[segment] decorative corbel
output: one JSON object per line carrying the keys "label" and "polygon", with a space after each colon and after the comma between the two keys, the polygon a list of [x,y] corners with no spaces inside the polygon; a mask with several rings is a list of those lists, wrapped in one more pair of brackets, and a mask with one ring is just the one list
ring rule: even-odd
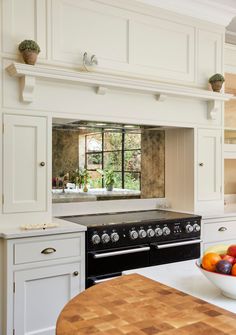
{"label": "decorative corbel", "polygon": [[105,95],[107,92],[107,88],[103,86],[98,86],[96,90],[96,93],[99,95]]}
{"label": "decorative corbel", "polygon": [[36,80],[34,76],[33,76],[26,75],[19,78],[20,82],[21,100],[24,102],[28,102],[28,103],[32,102],[34,98],[34,94],[35,84]]}
{"label": "decorative corbel", "polygon": [[166,100],[167,96],[166,94],[156,94],[156,100],[161,102]]}
{"label": "decorative corbel", "polygon": [[210,120],[216,120],[217,114],[219,110],[219,101],[215,100],[210,100],[209,102],[208,100],[207,113],[207,118]]}

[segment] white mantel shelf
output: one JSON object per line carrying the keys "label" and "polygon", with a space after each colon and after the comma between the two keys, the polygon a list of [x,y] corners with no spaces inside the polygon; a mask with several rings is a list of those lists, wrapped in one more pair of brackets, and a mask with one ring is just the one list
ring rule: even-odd
{"label": "white mantel shelf", "polygon": [[36,84],[36,78],[48,79],[48,80],[72,82],[87,86],[94,87],[96,94],[105,95],[110,90],[116,89],[136,92],[150,94],[154,95],[157,101],[164,101],[169,96],[174,96],[186,98],[191,98],[199,100],[203,100],[208,102],[208,119],[215,119],[218,108],[218,102],[230,100],[234,95],[219,93],[201,89],[156,82],[147,80],[135,79],[124,77],[111,75],[101,74],[93,72],[70,71],[42,66],[34,65],[36,66],[13,62],[6,69],[10,76],[20,78],[20,85],[22,102],[31,103],[34,99],[34,92]]}

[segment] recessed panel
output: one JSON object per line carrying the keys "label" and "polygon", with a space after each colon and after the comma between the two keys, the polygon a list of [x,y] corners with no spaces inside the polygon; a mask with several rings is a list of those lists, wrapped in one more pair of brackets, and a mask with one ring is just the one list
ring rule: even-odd
{"label": "recessed panel", "polygon": [[105,11],[96,4],[90,8],[86,8],[82,5],[89,4],[88,2],[61,0],[62,1],[53,1],[53,39],[54,43],[53,50],[53,58],[56,60],[76,63],[80,63],[83,53],[86,52],[91,56],[93,54],[97,55],[98,61],[102,59],[123,62],[127,62],[127,49],[128,27],[128,23],[127,19],[113,15],[110,13]]}
{"label": "recessed panel", "polygon": [[10,53],[18,53],[18,46],[21,41],[27,39],[32,39],[38,42],[40,46],[41,50],[39,57],[44,58],[46,54],[46,0],[34,0],[36,1],[28,0],[8,0],[2,2],[2,9],[3,13],[2,17],[3,45],[3,52]]}
{"label": "recessed panel", "polygon": [[181,79],[189,79],[193,80],[194,48],[194,30],[190,27],[180,25],[160,20],[155,20],[147,18],[146,17],[147,22],[141,21],[134,21],[132,33],[133,41],[133,58],[135,66],[141,66],[150,71],[152,70],[154,75],[158,74],[163,77],[174,78],[177,76]]}

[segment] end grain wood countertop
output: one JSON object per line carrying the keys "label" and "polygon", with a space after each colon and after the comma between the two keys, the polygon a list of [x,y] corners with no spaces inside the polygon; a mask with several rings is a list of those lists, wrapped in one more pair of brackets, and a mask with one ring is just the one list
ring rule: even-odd
{"label": "end grain wood countertop", "polygon": [[236,335],[236,314],[230,312],[172,288],[137,274],[126,275],[101,283],[86,290],[71,300],[64,308],[60,314],[57,323],[56,335],[156,335],[230,335]]}

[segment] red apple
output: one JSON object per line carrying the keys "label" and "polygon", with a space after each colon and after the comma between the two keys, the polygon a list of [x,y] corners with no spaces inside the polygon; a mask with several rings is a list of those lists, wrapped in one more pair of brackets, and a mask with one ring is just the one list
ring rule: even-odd
{"label": "red apple", "polygon": [[236,245],[231,245],[228,247],[227,254],[231,256],[236,257]]}
{"label": "red apple", "polygon": [[225,254],[220,254],[221,259],[225,259],[223,258],[227,255]]}
{"label": "red apple", "polygon": [[225,256],[221,259],[226,260],[232,264],[234,264],[235,260],[236,259],[232,256],[228,255],[223,255]]}

